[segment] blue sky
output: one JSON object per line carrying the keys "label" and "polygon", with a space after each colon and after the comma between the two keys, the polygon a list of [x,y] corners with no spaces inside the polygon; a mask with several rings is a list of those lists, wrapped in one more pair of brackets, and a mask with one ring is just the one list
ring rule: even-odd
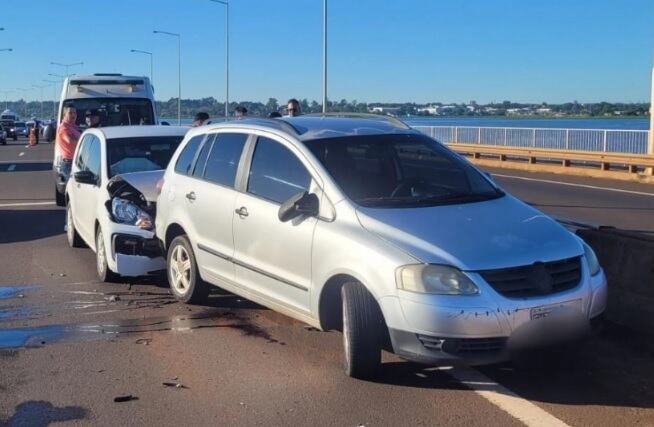
{"label": "blue sky", "polygon": [[[334,100],[442,102],[493,101],[546,102],[649,101],[651,68],[654,51],[654,0],[329,0],[329,97]],[[205,0],[114,0],[110,1],[0,0],[3,12],[0,16],[0,48],[13,47],[15,52],[0,52],[0,91],[44,83],[48,73],[64,74],[63,68],[50,65],[51,61],[66,63],[84,61],[84,66],[70,69],[78,74],[100,72],[148,75],[149,57],[129,52],[132,48],[154,52],[154,80],[158,100],[177,95],[177,46],[174,38],[151,34],[156,29],[182,33],[182,98],[213,97],[224,100],[224,27],[225,7]],[[230,100],[266,101],[270,96],[283,100],[292,97],[322,100],[322,0],[230,0]],[[26,93],[27,99],[37,99],[39,89]],[[9,100],[24,97],[22,92],[9,93]],[[52,99],[53,88],[45,88],[44,98]]]}

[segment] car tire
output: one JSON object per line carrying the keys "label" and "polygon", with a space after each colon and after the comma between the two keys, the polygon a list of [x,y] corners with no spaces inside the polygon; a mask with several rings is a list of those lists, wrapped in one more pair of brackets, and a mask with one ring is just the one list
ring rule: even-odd
{"label": "car tire", "polygon": [[341,290],[343,313],[343,339],[345,370],[347,375],[354,378],[365,379],[373,377],[377,372],[381,364],[381,353],[386,326],[379,306],[372,295],[364,286],[357,282],[349,282],[344,284]]}
{"label": "car tire", "polygon": [[75,248],[80,248],[84,246],[84,243],[75,228],[73,221],[72,209],[69,203],[66,208],[66,230],[68,243],[70,247]]}
{"label": "car tire", "polygon": [[66,204],[65,195],[59,192],[55,185],[55,198],[56,206],[64,207]]}
{"label": "car tire", "polygon": [[203,302],[207,299],[210,290],[208,284],[202,280],[199,274],[197,263],[192,248],[190,241],[186,235],[181,235],[174,238],[168,249],[167,258],[167,275],[170,288],[173,294],[178,301],[188,304],[195,304]]}
{"label": "car tire", "polygon": [[119,277],[119,275],[112,271],[109,267],[107,261],[106,251],[102,229],[99,226],[96,232],[95,246],[96,250],[96,270],[99,281],[104,282],[111,282],[116,281]]}

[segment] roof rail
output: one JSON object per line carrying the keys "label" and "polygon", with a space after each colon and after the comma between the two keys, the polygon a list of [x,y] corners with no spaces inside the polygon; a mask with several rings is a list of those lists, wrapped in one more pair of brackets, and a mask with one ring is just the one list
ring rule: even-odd
{"label": "roof rail", "polygon": [[394,126],[406,129],[410,129],[410,126],[405,123],[399,119],[395,117],[387,115],[381,115],[369,113],[336,112],[329,112],[325,113],[315,113],[305,114],[305,116],[316,117],[331,117],[354,118],[360,118],[381,120],[386,121],[393,124]]}
{"label": "roof rail", "polygon": [[[306,129],[301,128],[297,127],[290,123],[280,118],[250,117],[252,118],[243,119],[240,121],[244,122],[248,122],[253,124],[268,125],[272,125],[281,128],[285,131],[296,135],[300,135],[306,132]],[[234,123],[238,124],[238,121],[230,121],[232,120],[223,122],[224,123]]]}

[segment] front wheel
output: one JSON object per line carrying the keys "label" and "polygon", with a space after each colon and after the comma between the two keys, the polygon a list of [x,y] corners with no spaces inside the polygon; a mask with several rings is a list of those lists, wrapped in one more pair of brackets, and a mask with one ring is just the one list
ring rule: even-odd
{"label": "front wheel", "polygon": [[207,297],[209,293],[209,286],[200,277],[197,264],[190,241],[186,235],[182,235],[174,238],[168,249],[167,262],[167,272],[169,284],[172,292],[176,299],[183,303],[194,304],[203,302]]}
{"label": "front wheel", "polygon": [[99,226],[96,235],[96,268],[99,281],[104,282],[111,282],[116,280],[119,276],[115,272],[111,271],[107,263],[106,250],[104,242],[103,232]]}
{"label": "front wheel", "polygon": [[386,326],[380,308],[372,295],[362,284],[355,282],[349,282],[344,284],[341,290],[343,309],[343,338],[345,369],[348,376],[360,379],[366,379],[375,375],[381,364],[381,352],[383,344],[384,333]]}

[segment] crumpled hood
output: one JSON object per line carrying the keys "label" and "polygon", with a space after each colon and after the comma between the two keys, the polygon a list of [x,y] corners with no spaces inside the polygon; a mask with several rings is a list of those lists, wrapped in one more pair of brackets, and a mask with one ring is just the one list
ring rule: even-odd
{"label": "crumpled hood", "polygon": [[545,262],[583,255],[583,248],[577,238],[551,218],[508,194],[498,199],[464,204],[402,209],[357,208],[357,215],[363,227],[423,262],[453,265],[463,270],[473,271],[533,264],[538,261]]}
{"label": "crumpled hood", "polygon": [[107,184],[107,188],[111,197],[120,196],[122,192],[137,190],[147,202],[156,202],[158,196],[158,192],[156,186],[158,181],[164,177],[165,170],[155,170],[157,171],[134,172],[115,176],[111,178]]}

